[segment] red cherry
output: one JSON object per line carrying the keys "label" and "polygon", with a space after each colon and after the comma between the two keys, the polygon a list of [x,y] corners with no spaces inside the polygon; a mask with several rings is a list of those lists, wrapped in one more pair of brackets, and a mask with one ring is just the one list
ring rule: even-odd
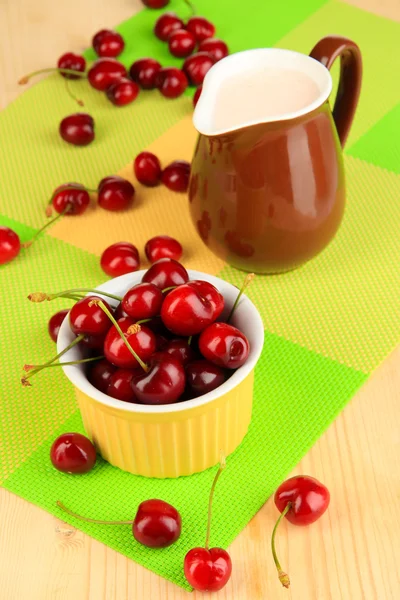
{"label": "red cherry", "polygon": [[163,184],[171,190],[177,192],[186,192],[188,188],[189,181],[190,175],[190,165],[187,161],[181,160],[176,160],[171,163],[163,170],[161,180]]}
{"label": "red cherry", "polygon": [[69,312],[69,309],[65,309],[59,311],[53,315],[50,319],[48,323],[48,331],[51,338],[54,342],[56,342],[61,325]]}
{"label": "red cherry", "polygon": [[156,74],[160,71],[161,67],[160,63],[154,59],[150,58],[143,58],[139,59],[132,64],[129,70],[130,77],[134,81],[142,88],[148,90],[156,88]]}
{"label": "red cherry", "polygon": [[201,94],[202,90],[202,86],[199,86],[196,90],[194,95],[193,98],[193,104],[194,108],[196,106]]}
{"label": "red cherry", "polygon": [[66,117],[60,122],[59,129],[59,133],[62,139],[67,142],[77,146],[85,146],[91,143],[95,139],[94,126],[94,120],[89,114],[83,113],[76,113]]}
{"label": "red cherry", "polygon": [[105,358],[96,362],[89,372],[88,377],[89,382],[95,387],[103,393],[107,393],[107,389],[112,375],[118,369],[108,361]]}
{"label": "red cherry", "polygon": [[181,244],[173,238],[166,235],[160,235],[150,239],[145,246],[145,253],[148,260],[153,263],[162,258],[170,258],[179,261],[183,252]]}
{"label": "red cherry", "polygon": [[136,396],[141,403],[151,405],[160,405],[169,404],[177,401],[184,391],[185,387],[185,373],[183,365],[180,361],[166,353],[164,352],[155,354],[151,357],[148,371],[136,376],[132,380],[132,387]]}
{"label": "red cherry", "polygon": [[87,335],[82,339],[81,344],[83,345],[87,348],[94,350],[103,350],[104,342],[106,334],[101,334],[103,335]]}
{"label": "red cherry", "polygon": [[114,58],[100,58],[92,64],[88,72],[88,80],[91,86],[97,90],[104,91],[111,85],[120,79],[127,76],[127,72],[125,66]]}
{"label": "red cherry", "polygon": [[228,45],[223,40],[216,38],[208,38],[199,43],[199,51],[203,51],[208,53],[213,59],[216,62],[229,55]]}
{"label": "red cherry", "polygon": [[133,535],[137,541],[145,546],[152,548],[163,548],[169,546],[179,538],[181,531],[181,518],[179,513],[173,506],[162,500],[156,499],[151,499],[141,503],[138,508],[133,524],[132,529]]}
{"label": "red cherry", "polygon": [[162,8],[169,4],[169,0],[142,0],[143,4],[148,7],[153,9],[157,9]]}
{"label": "red cherry", "polygon": [[[118,324],[129,344],[142,361],[146,361],[152,356],[156,349],[156,341],[154,333],[144,325],[136,325],[135,320],[127,317],[118,320]],[[138,363],[125,344],[114,324],[113,324],[107,334],[104,344],[104,354],[108,361],[118,367],[125,369],[134,369],[138,367]]]}
{"label": "red cherry", "polygon": [[160,348],[181,362],[184,366],[186,365],[195,359],[196,355],[193,349],[186,339],[177,338],[169,341],[167,339],[164,348]]}
{"label": "red cherry", "polygon": [[199,340],[199,350],[204,357],[211,362],[219,366],[230,369],[237,369],[245,363],[248,357],[250,349],[249,343],[245,335],[235,327],[226,323],[214,323],[206,328],[201,334]]}
{"label": "red cherry", "polygon": [[[59,59],[57,64],[58,68],[76,70],[74,71],[84,72],[86,67],[86,62],[84,57],[80,55],[70,52],[69,52],[62,55]],[[64,77],[68,79],[79,79],[78,75],[63,73],[59,73]]]}
{"label": "red cherry", "polygon": [[118,32],[111,30],[105,29],[100,31],[94,36],[92,40],[92,44],[93,48],[97,54],[101,57],[115,57],[122,53],[125,46],[124,40]]}
{"label": "red cherry", "polygon": [[155,80],[156,86],[160,91],[162,95],[168,98],[176,98],[182,95],[188,86],[188,79],[183,71],[175,67],[164,67],[158,72]]}
{"label": "red cherry", "polygon": [[127,315],[136,320],[140,320],[150,318],[159,314],[163,300],[163,296],[162,292],[158,287],[151,283],[139,283],[126,292],[122,301],[122,308]]}
{"label": "red cherry", "polygon": [[109,86],[106,91],[107,98],[116,106],[123,106],[127,105],[131,103],[135,100],[139,93],[140,87],[134,82],[129,79],[125,78],[121,78]]}
{"label": "red cherry", "polygon": [[0,265],[5,264],[9,262],[15,258],[19,253],[21,245],[19,237],[13,230],[5,226],[0,226]]}
{"label": "red cherry", "polygon": [[175,30],[184,28],[184,23],[175,13],[171,12],[165,12],[158,18],[155,24],[154,31],[155,36],[163,41],[167,41],[170,34]]}
{"label": "red cherry", "polygon": [[213,548],[209,549],[198,547],[189,551],[186,555],[184,561],[184,571],[186,579],[193,588],[199,591],[217,591],[223,588],[230,578],[232,569],[232,563],[229,555],[223,548]]}
{"label": "red cherry", "polygon": [[182,69],[188,78],[191,85],[198,86],[202,84],[205,76],[210,69],[214,63],[214,59],[206,52],[198,52],[190,56],[185,59]]}
{"label": "red cherry", "polygon": [[208,38],[212,38],[215,33],[215,26],[209,21],[203,17],[199,16],[192,16],[188,21],[186,25],[186,29],[192,33],[195,37],[198,42],[202,42],[204,40]]}
{"label": "red cherry", "polygon": [[132,378],[134,374],[138,374],[136,370],[130,369],[117,369],[110,377],[107,389],[106,394],[116,399],[127,402],[135,402],[135,396],[131,384]]}
{"label": "red cherry", "polygon": [[131,204],[135,195],[135,190],[132,184],[127,180],[118,176],[111,176],[102,179],[98,186],[98,205],[105,209],[112,211],[119,211],[127,209]]}
{"label": "red cherry", "polygon": [[143,276],[142,281],[145,282],[152,283],[163,290],[169,287],[178,286],[187,282],[189,278],[187,271],[179,262],[169,258],[162,258],[154,263],[146,272]]}
{"label": "red cherry", "polygon": [[139,254],[137,249],[134,245],[127,242],[118,242],[106,248],[102,254],[100,261],[101,267],[106,274],[112,277],[116,277],[127,273],[136,271],[139,269],[140,263]]}
{"label": "red cherry", "polygon": [[226,378],[224,371],[216,365],[206,360],[199,360],[188,363],[186,367],[187,384],[191,391],[193,397],[198,397],[211,391],[223,384]]}
{"label": "red cherry", "polygon": [[53,192],[52,204],[57,213],[62,214],[65,210],[68,215],[74,215],[74,216],[82,214],[88,208],[90,201],[90,196],[84,187],[79,183],[70,182],[72,183],[67,183],[60,186]]}
{"label": "red cherry", "polygon": [[169,341],[166,337],[160,334],[156,334],[156,348],[157,352],[161,352],[165,350],[167,348]]}
{"label": "red cherry", "polygon": [[86,473],[92,469],[96,461],[96,451],[94,446],[88,438],[79,433],[64,433],[57,438],[53,443],[50,452],[50,458],[53,465],[57,470],[67,473],[75,474]]}
{"label": "red cherry", "polygon": [[327,487],[314,478],[309,476],[295,476],[287,480],[281,484],[275,493],[274,500],[278,510],[282,513],[290,502],[290,507],[285,515],[286,519],[295,525],[308,525],[314,522],[322,516],[329,506],[330,498],[330,494]]}
{"label": "red cherry", "polygon": [[211,302],[206,298],[194,287],[190,283],[179,286],[170,292],[165,298],[161,310],[161,317],[166,327],[176,335],[189,336],[198,334],[214,321],[214,308]]}
{"label": "red cherry", "polygon": [[213,308],[214,312],[214,321],[218,318],[222,312],[224,308],[224,299],[223,295],[219,292],[217,288],[210,283],[206,281],[202,280],[193,280],[188,283],[188,285],[197,290],[199,294],[208,300],[211,304]]}
{"label": "red cherry", "polygon": [[138,181],[144,185],[151,187],[158,185],[161,178],[161,167],[159,159],[151,152],[142,152],[136,156],[134,163],[134,172]]}
{"label": "red cherry", "polygon": [[172,32],[168,38],[168,46],[170,53],[174,56],[179,58],[183,58],[188,56],[194,51],[196,44],[196,39],[194,35],[188,31],[184,29],[177,29]]}
{"label": "red cherry", "polygon": [[[97,304],[99,297],[95,296],[86,296],[74,304],[69,313],[70,326],[73,332],[77,335],[83,334],[90,336],[101,336],[108,332],[111,326],[111,322],[109,318]],[[103,301],[107,308],[112,312],[112,310],[107,302]]]}
{"label": "red cherry", "polygon": [[123,309],[122,304],[122,302],[120,302],[120,303],[115,310],[114,315],[115,319],[118,320],[123,317],[127,317],[128,316]]}

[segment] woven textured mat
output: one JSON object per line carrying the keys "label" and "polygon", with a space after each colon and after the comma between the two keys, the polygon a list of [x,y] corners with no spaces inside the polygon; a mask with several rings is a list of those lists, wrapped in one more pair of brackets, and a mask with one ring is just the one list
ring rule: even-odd
{"label": "woven textured mat", "polygon": [[[93,206],[81,218],[64,217],[31,248],[0,270],[3,375],[0,421],[0,481],[4,487],[40,506],[143,565],[184,587],[182,568],[183,555],[191,546],[203,543],[206,522],[207,498],[215,469],[176,480],[153,480],[129,475],[100,460],[92,472],[77,478],[54,471],[48,459],[49,447],[57,434],[69,430],[83,431],[72,388],[62,373],[55,368],[38,377],[30,389],[19,387],[20,367],[27,362],[41,363],[55,352],[47,333],[47,319],[57,310],[69,306],[68,300],[34,306],[25,299],[30,291],[55,291],[74,286],[95,286],[106,279],[99,266],[99,255],[107,244],[125,239],[142,248],[147,238],[163,232],[178,238],[185,247],[184,265],[214,274],[237,284],[244,276],[215,257],[202,245],[189,219],[186,196],[171,193],[164,188],[146,189],[134,182],[131,159],[145,147],[157,153],[165,164],[176,157],[190,160],[196,136],[191,123],[191,91],[178,100],[168,101],[155,92],[143,92],[132,105],[118,110],[83,81],[71,83],[96,121],[96,142],[85,148],[70,147],[58,138],[59,119],[75,110],[58,75],[50,77],[25,93],[0,114],[0,223],[13,227],[25,241],[44,223],[44,207],[54,188],[64,181],[79,181],[93,188],[103,176],[118,172],[136,184],[138,202],[125,214],[111,214]],[[277,46],[308,52],[320,36],[333,32],[346,35],[360,44],[364,57],[365,75],[360,105],[345,154],[348,200],[344,222],[335,240],[320,256],[299,270],[281,276],[257,277],[248,293],[260,310],[266,329],[265,347],[256,371],[253,421],[244,442],[230,458],[216,493],[211,543],[227,547],[379,364],[391,352],[400,338],[400,240],[400,131],[399,78],[393,76],[400,50],[400,25],[337,1],[311,0],[288,0],[281,6],[257,0],[197,0],[198,10],[215,22],[219,36],[226,39],[232,51],[261,46]],[[134,542],[129,526],[111,527],[82,523],[60,512],[54,503],[57,499],[84,515],[109,519],[132,519],[138,502],[150,497],[160,497],[174,504],[183,515],[183,534],[176,545],[156,553]],[[128,65],[136,58],[149,54],[166,64],[179,64],[150,33],[158,12],[145,10],[118,28],[128,42],[122,60]],[[183,17],[188,16],[184,2],[176,0],[170,4]]]}

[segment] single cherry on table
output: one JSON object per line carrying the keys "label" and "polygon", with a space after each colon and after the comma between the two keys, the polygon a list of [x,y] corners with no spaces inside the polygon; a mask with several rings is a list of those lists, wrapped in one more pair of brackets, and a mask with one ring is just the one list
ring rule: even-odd
{"label": "single cherry on table", "polygon": [[131,272],[137,271],[140,266],[140,262],[139,253],[136,247],[132,244],[128,242],[118,242],[108,247],[103,251],[100,261],[101,267],[105,273],[111,277],[116,277]]}
{"label": "single cherry on table", "polygon": [[172,99],[176,98],[182,95],[188,86],[188,79],[185,73],[177,67],[166,67],[160,69],[157,74],[155,79],[156,85],[162,95],[167,98]]}
{"label": "single cherry on table", "polygon": [[162,258],[170,258],[179,261],[182,255],[183,251],[181,244],[175,239],[166,235],[159,235],[148,240],[145,246],[145,253],[148,260],[153,263]]}
{"label": "single cherry on table", "polygon": [[190,163],[183,160],[175,160],[166,167],[162,172],[161,181],[166,187],[172,191],[183,193],[187,191],[189,183],[190,173]]}
{"label": "single cherry on table", "polygon": [[106,95],[109,100],[116,106],[120,107],[125,106],[132,103],[137,97],[139,93],[140,89],[137,83],[125,77],[121,77],[119,80],[111,84],[106,90]]}
{"label": "single cherry on table", "polygon": [[0,226],[0,265],[6,264],[14,259],[20,252],[21,244],[19,236],[11,229],[5,226]]}
{"label": "single cherry on table", "polygon": [[129,70],[129,74],[132,80],[138,84],[142,89],[149,90],[156,88],[156,78],[157,74],[161,69],[161,64],[156,60],[152,58],[143,58],[135,61],[131,66]]}
{"label": "single cherry on table", "polygon": [[168,47],[171,54],[176,57],[180,58],[184,58],[190,55],[194,50],[196,46],[196,38],[191,32],[184,29],[176,29],[169,35],[168,40]]}
{"label": "single cherry on table", "polygon": [[90,201],[90,197],[88,192],[82,184],[74,182],[69,182],[59,186],[54,191],[50,202],[57,213],[62,214],[66,213],[69,215],[80,215],[84,213],[89,205]]}
{"label": "single cherry on table", "polygon": [[137,155],[134,161],[134,173],[139,182],[146,186],[151,187],[157,186],[160,183],[162,171],[160,162],[157,156],[150,152],[144,151]]}
{"label": "single cherry on table", "polygon": [[184,62],[182,69],[186,75],[191,85],[198,86],[202,84],[205,76],[214,64],[215,62],[214,58],[209,53],[202,51],[200,51],[187,57]]}
{"label": "single cherry on table", "polygon": [[183,21],[173,12],[165,12],[158,18],[155,24],[154,31],[154,35],[162,41],[166,42],[173,31],[179,29],[184,29],[185,27]]}
{"label": "single cherry on table", "polygon": [[50,458],[53,465],[57,470],[67,473],[74,474],[80,474],[89,472],[95,464],[96,460],[96,450],[90,439],[79,433],[64,433],[57,438],[53,443],[50,452]]}
{"label": "single cherry on table", "polygon": [[[80,55],[70,52],[69,52],[62,55],[59,59],[57,63],[58,68],[62,69],[66,69],[80,72],[84,73],[86,66],[86,62],[84,57]],[[79,79],[79,75],[60,72],[60,75],[68,79]]]}
{"label": "single cherry on table", "polygon": [[94,49],[98,56],[103,57],[112,57],[114,58],[120,54],[121,54],[125,46],[124,40],[120,34],[116,31],[107,29],[104,29],[95,34],[92,40],[92,45]]}
{"label": "single cherry on table", "polygon": [[98,205],[105,209],[113,212],[125,210],[132,204],[135,196],[135,188],[129,181],[119,176],[114,175],[102,179],[98,186]]}
{"label": "single cherry on table", "polygon": [[65,318],[69,314],[69,309],[63,309],[54,314],[50,319],[48,323],[48,331],[51,338],[56,343],[60,328]]}
{"label": "single cherry on table", "polygon": [[59,134],[64,141],[77,146],[85,146],[91,143],[95,139],[94,124],[94,120],[92,116],[86,113],[75,113],[62,119],[59,126]]}

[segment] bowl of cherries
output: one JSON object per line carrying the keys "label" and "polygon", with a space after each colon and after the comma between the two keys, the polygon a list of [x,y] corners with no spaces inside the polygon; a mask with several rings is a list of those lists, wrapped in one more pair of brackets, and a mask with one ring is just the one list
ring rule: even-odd
{"label": "bowl of cherries", "polygon": [[173,259],[163,258],[153,263],[149,269],[126,274],[104,283],[74,304],[60,327],[57,340],[58,352],[65,351],[60,361],[68,363],[61,368],[74,386],[86,431],[105,460],[126,471],[144,476],[163,478],[187,475],[204,470],[218,463],[222,451],[226,456],[234,451],[245,436],[251,419],[254,369],[263,347],[264,335],[262,320],[255,306],[243,292],[224,280],[201,272],[185,269],[183,265]]}

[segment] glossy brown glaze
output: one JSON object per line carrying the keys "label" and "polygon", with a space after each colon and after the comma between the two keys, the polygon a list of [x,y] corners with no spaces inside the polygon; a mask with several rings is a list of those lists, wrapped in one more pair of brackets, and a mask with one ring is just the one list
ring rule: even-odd
{"label": "glossy brown glaze", "polygon": [[[218,256],[236,268],[259,273],[278,273],[296,268],[320,253],[333,238],[342,220],[345,202],[345,188],[341,144],[328,101],[312,112],[293,120],[259,124],[214,137],[199,136],[193,159],[189,192],[189,203],[191,215],[196,228],[204,243]],[[341,97],[338,101],[343,142],[348,132],[358,98],[359,86],[355,84],[351,92],[348,79],[342,90],[346,90],[347,101]],[[356,72],[361,76],[361,69]]]}

